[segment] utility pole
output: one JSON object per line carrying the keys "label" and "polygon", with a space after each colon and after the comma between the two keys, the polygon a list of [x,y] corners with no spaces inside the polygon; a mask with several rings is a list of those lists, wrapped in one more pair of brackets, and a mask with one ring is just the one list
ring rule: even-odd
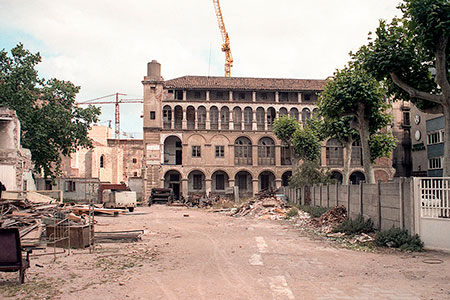
{"label": "utility pole", "polygon": [[115,139],[119,139],[120,137],[120,117],[119,100],[119,95],[125,95],[127,94],[116,93],[115,111]]}

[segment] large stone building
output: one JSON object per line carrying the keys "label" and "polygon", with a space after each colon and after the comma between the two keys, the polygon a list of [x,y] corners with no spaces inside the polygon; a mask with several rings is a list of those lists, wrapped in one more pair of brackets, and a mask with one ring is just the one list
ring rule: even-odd
{"label": "large stone building", "polygon": [[[303,123],[316,112],[318,96],[325,84],[325,80],[318,80],[222,77],[187,76],[165,81],[161,76],[161,65],[155,61],[148,63],[148,71],[142,82],[144,90],[144,113],[143,117],[144,151],[143,173],[144,185],[144,197],[148,196],[152,187],[171,187],[177,197],[195,193],[224,193],[227,187],[238,186],[241,194],[251,195],[261,190],[271,187],[275,188],[286,185],[293,169],[291,149],[280,142],[271,131],[275,118],[282,115],[289,115]],[[337,177],[342,176],[343,158],[343,149],[336,140],[329,140],[323,147],[321,162],[324,167],[328,167]],[[361,165],[361,152],[359,144],[353,146],[351,181],[356,182],[365,179]],[[383,180],[391,179],[393,175],[392,163],[391,159],[382,159],[377,161],[375,172],[376,177]]]}

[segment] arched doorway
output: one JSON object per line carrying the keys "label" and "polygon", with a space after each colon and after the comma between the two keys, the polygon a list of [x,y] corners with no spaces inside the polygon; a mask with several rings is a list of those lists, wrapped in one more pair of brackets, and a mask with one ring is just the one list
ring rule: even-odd
{"label": "arched doorway", "polygon": [[227,173],[223,171],[215,171],[211,177],[212,183],[212,192],[215,193],[224,193],[225,189],[229,187],[229,177]]}
{"label": "arched doorway", "polygon": [[180,139],[176,136],[170,136],[165,139],[164,144],[164,165],[181,165],[182,163],[182,144]]}
{"label": "arched doorway", "polygon": [[275,188],[275,176],[272,172],[268,171],[263,171],[258,177],[259,192],[260,191],[272,189],[273,191]]}
{"label": "arched doorway", "polygon": [[243,165],[252,165],[252,144],[250,140],[246,137],[240,137],[236,139],[234,147],[235,164],[236,166]]}
{"label": "arched doorway", "polygon": [[235,186],[238,186],[240,195],[244,195],[249,196],[253,195],[252,177],[250,173],[246,171],[239,171],[235,176]]}
{"label": "arched doorway", "polygon": [[282,186],[288,186],[289,184],[289,180],[292,175],[292,171],[287,171],[283,173],[282,178]]}
{"label": "arched doorway", "polygon": [[336,171],[332,171],[330,177],[335,180],[339,183],[342,184],[343,180],[343,176],[340,172]]}
{"label": "arched doorway", "polygon": [[365,181],[365,177],[363,173],[359,171],[355,171],[350,175],[349,179],[352,185],[353,184],[360,184],[360,183]]}
{"label": "arched doorway", "polygon": [[190,172],[188,176],[188,193],[191,194],[204,194],[206,193],[205,180],[205,176],[203,172],[196,170],[191,172]]}
{"label": "arched doorway", "polygon": [[173,170],[166,172],[166,173],[164,177],[164,188],[171,188],[173,191],[175,200],[179,200],[180,199],[181,191],[181,175],[178,171]]}

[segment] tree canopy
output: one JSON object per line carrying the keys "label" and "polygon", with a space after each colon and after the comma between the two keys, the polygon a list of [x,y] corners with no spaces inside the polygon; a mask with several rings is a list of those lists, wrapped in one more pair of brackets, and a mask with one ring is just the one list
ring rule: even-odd
{"label": "tree canopy", "polygon": [[60,171],[61,155],[69,155],[81,147],[92,147],[91,141],[88,137],[88,131],[93,123],[97,122],[100,114],[100,109],[91,105],[85,109],[75,106],[75,97],[81,88],[68,81],[62,81],[54,78],[47,80],[39,77],[35,66],[42,60],[39,53],[34,54],[24,48],[23,44],[19,44],[11,50],[10,56],[4,49],[0,51],[0,105],[15,110],[21,123],[21,143],[23,147],[30,149],[36,172],[44,171],[45,176],[56,176]]}
{"label": "tree canopy", "polygon": [[[450,34],[450,0],[404,0],[399,7],[403,14],[400,18],[396,18],[391,22],[381,21],[375,35],[375,39],[370,41],[366,46],[361,47],[357,53],[353,54],[353,58],[361,63],[365,69],[369,72],[378,80],[382,80],[388,90],[388,94],[398,99],[411,100],[421,110],[430,113],[444,113],[445,121],[445,131],[450,133],[450,53],[448,45]],[[444,176],[450,176],[450,142],[448,137],[445,141],[444,166]]]}

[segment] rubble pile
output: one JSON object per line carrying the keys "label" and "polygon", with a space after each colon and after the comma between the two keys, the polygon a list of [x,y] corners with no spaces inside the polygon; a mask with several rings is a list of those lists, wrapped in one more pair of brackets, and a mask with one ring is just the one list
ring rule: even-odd
{"label": "rubble pile", "polygon": [[345,207],[341,205],[342,206],[337,206],[332,208],[328,210],[318,218],[314,219],[312,221],[316,227],[320,227],[323,232],[328,232],[326,233],[332,232],[332,229],[336,226],[344,221],[347,217],[347,211]]}
{"label": "rubble pile", "polygon": [[263,192],[256,194],[254,198],[250,199],[248,202],[244,203],[231,213],[232,216],[238,217],[247,216],[251,216],[262,219],[270,219],[274,220],[285,219],[287,211],[291,208],[285,201],[275,196],[274,191],[263,191]]}

